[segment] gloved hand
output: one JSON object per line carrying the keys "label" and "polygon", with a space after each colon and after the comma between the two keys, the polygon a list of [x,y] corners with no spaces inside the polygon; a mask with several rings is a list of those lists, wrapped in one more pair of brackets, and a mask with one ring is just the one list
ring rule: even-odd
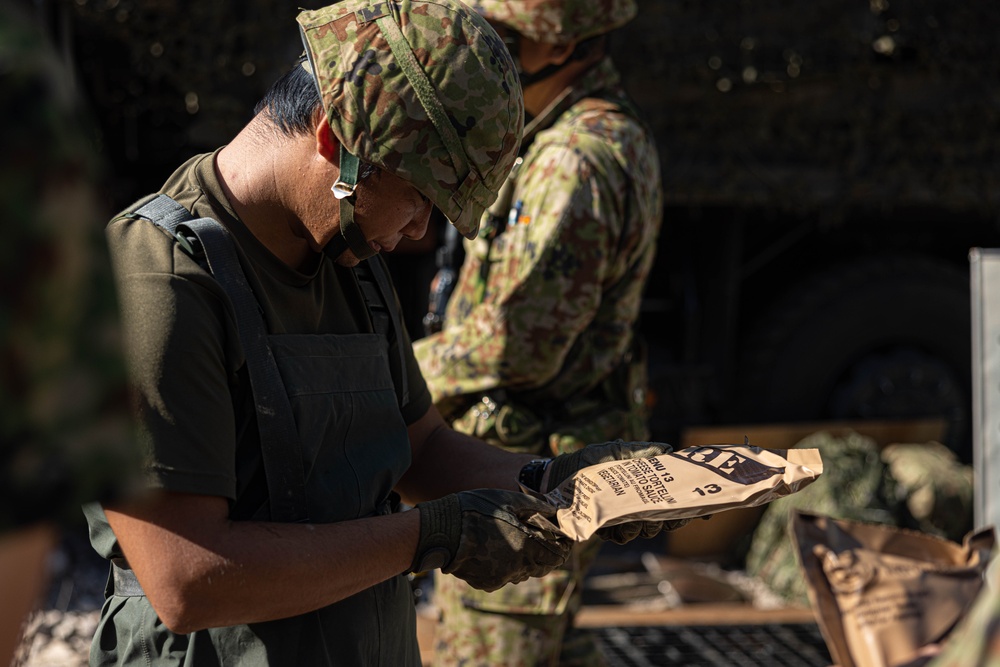
{"label": "gloved hand", "polygon": [[[653,457],[671,453],[673,449],[669,444],[653,442],[626,442],[618,440],[599,444],[593,444],[571,453],[559,455],[552,460],[548,468],[548,481],[546,485],[545,492],[555,488],[579,470],[586,467],[616,460]],[[688,524],[689,518],[672,521],[636,521],[603,528],[595,533],[603,539],[624,545],[637,537],[652,538],[664,530],[673,530]]]}
{"label": "gloved hand", "polygon": [[581,469],[594,465],[619,460],[654,457],[671,453],[673,449],[671,445],[665,443],[638,441],[640,442],[628,442],[618,440],[597,444],[592,444],[572,453],[562,454],[553,458],[548,467],[548,481],[543,493],[550,491]]}
{"label": "gloved hand", "polygon": [[410,571],[423,571],[436,568],[447,574],[453,574],[480,590],[493,591],[510,582],[519,582],[546,574],[566,561],[570,554],[573,541],[523,523],[535,513],[544,515],[555,524],[555,508],[526,494],[496,489],[480,489],[458,493],[416,505],[421,521],[419,542]]}
{"label": "gloved hand", "polygon": [[637,538],[642,538],[646,539],[654,537],[662,531],[669,531],[677,529],[689,523],[691,519],[678,519],[676,520],[654,521],[635,521],[607,527],[599,529],[596,533],[601,539],[623,545]]}

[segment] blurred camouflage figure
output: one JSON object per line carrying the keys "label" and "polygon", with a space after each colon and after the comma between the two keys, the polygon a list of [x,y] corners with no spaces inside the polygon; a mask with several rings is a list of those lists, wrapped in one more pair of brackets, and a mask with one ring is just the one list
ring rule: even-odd
{"label": "blurred camouflage figure", "polygon": [[134,450],[127,417],[124,367],[121,360],[117,307],[101,228],[105,212],[97,194],[99,172],[91,127],[79,108],[68,71],[35,22],[14,3],[0,6],[0,146],[4,147],[0,170],[0,217],[5,235],[0,254],[0,516],[2,578],[4,628],[0,631],[0,664],[10,659],[9,645],[20,626],[19,617],[34,600],[44,581],[45,552],[57,536],[56,526],[68,522],[80,524],[82,502],[110,498],[131,481]]}
{"label": "blurred camouflage figure", "polygon": [[[440,331],[415,343],[416,353],[433,398],[456,429],[477,436],[507,450],[549,457],[613,438],[640,439],[648,437],[645,411],[645,358],[635,332],[641,294],[653,261],[661,219],[661,179],[654,139],[621,86],[617,70],[606,53],[608,33],[632,20],[638,10],[633,0],[486,0],[472,3],[497,29],[517,62],[528,115],[519,161],[485,220],[479,239],[465,242],[465,258]],[[583,575],[596,554],[597,541],[578,549],[565,569],[488,595],[446,575],[436,579],[435,601],[441,611],[435,657],[437,665],[592,665],[604,663],[591,637],[574,629],[572,621],[581,601]]]}

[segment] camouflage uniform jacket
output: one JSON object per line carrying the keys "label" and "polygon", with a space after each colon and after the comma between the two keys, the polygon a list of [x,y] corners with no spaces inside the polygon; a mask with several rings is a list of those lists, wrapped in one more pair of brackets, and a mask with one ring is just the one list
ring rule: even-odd
{"label": "camouflage uniform jacket", "polygon": [[623,361],[631,347],[643,289],[653,261],[661,219],[661,183],[658,157],[650,131],[638,118],[620,86],[620,76],[607,58],[584,75],[527,125],[522,146],[523,163],[511,176],[516,179],[507,227],[490,242],[489,220],[477,240],[466,243],[466,258],[447,312],[443,331],[415,343],[417,356],[435,402],[456,397],[476,398],[501,388],[535,406],[560,403],[593,392]]}

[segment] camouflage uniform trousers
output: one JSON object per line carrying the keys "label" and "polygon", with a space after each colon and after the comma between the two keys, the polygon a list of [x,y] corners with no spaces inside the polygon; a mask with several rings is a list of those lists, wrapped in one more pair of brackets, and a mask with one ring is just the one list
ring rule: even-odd
{"label": "camouflage uniform trousers", "polygon": [[487,594],[475,589],[456,577],[435,573],[435,604],[439,607],[440,617],[435,636],[434,667],[530,667],[543,666],[582,667],[603,667],[607,665],[591,632],[575,627],[573,621],[581,606],[584,575],[596,556],[602,542],[597,538],[577,546],[568,565],[543,577],[516,584],[508,584],[498,591]]}

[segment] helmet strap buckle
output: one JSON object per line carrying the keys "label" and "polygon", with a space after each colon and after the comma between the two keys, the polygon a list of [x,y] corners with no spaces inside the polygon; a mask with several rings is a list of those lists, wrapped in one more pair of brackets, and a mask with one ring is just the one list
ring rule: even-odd
{"label": "helmet strap buckle", "polygon": [[337,181],[333,185],[331,189],[336,199],[341,200],[353,195],[357,186],[360,164],[360,160],[348,151],[341,142],[339,154],[339,163],[340,175]]}
{"label": "helmet strap buckle", "polygon": [[330,187],[336,199],[340,200],[354,195],[355,188],[356,186],[348,184],[340,180],[339,180]]}

